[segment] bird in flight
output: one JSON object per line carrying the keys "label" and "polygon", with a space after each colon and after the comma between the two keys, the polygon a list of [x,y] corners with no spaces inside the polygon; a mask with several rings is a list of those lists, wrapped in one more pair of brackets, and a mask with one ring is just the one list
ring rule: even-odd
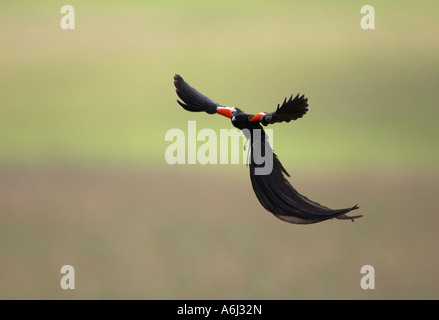
{"label": "bird in flight", "polygon": [[174,82],[177,95],[182,101],[177,100],[178,104],[185,110],[193,112],[205,112],[209,114],[219,114],[231,119],[232,125],[241,130],[250,142],[250,177],[252,186],[256,196],[263,207],[281,220],[295,224],[311,224],[334,218],[339,219],[349,219],[353,221],[363,215],[350,216],[346,215],[351,211],[359,208],[358,205],[349,208],[339,209],[331,209],[309,199],[298,192],[289,182],[286,178],[290,176],[277,157],[267,140],[267,136],[261,125],[265,126],[280,122],[289,122],[303,117],[308,110],[308,99],[299,95],[285,99],[283,103],[278,105],[276,110],[270,113],[246,114],[240,108],[223,106],[202,94],[192,87],[179,75],[174,75]]}

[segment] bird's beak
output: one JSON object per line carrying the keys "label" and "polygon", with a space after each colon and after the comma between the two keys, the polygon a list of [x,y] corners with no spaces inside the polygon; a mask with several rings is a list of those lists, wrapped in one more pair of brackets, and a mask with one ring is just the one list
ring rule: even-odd
{"label": "bird's beak", "polygon": [[217,113],[229,118],[232,118],[233,117],[233,113],[232,112],[229,108],[217,108]]}
{"label": "bird's beak", "polygon": [[250,119],[250,122],[258,121],[262,120],[260,119],[266,114],[264,113],[260,113],[254,116]]}

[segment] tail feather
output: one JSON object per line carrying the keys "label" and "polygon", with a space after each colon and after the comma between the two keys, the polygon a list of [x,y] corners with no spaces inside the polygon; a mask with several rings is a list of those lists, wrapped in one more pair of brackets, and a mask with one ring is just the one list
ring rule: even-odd
{"label": "tail feather", "polygon": [[[265,134],[257,135],[252,134],[251,149],[252,154],[250,164],[250,174],[252,186],[259,201],[265,209],[269,211],[278,218],[289,223],[302,224],[309,224],[323,221],[334,218],[339,219],[350,219],[353,221],[362,215],[352,216],[347,215],[350,211],[358,209],[358,204],[350,208],[338,209],[331,209],[309,199],[298,192],[286,179],[284,175],[286,171],[283,167],[278,158],[273,152],[268,142],[265,138]],[[273,164],[271,172],[265,175],[260,175],[256,174],[256,169],[266,164],[258,164],[252,159],[255,151],[262,155],[265,158],[272,156],[273,160]],[[260,142],[252,139],[256,136],[263,136]],[[261,126],[260,130],[263,130]]]}

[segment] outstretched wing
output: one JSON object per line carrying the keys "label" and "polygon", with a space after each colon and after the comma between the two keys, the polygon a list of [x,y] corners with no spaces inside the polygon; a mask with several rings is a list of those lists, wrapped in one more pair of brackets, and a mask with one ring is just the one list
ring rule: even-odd
{"label": "outstretched wing", "polygon": [[360,208],[356,205],[350,208],[338,209],[334,210],[321,205],[300,194],[288,181],[284,175],[289,175],[273,151],[265,137],[265,134],[262,128],[255,130],[261,130],[263,134],[257,134],[251,133],[251,151],[250,174],[253,189],[259,201],[264,208],[280,219],[287,222],[297,224],[309,224],[319,222],[333,218],[340,219],[354,219],[362,216],[347,216],[346,214],[351,211]]}
{"label": "outstretched wing", "polygon": [[305,98],[303,94],[300,98],[298,93],[294,100],[292,95],[289,100],[285,99],[281,106],[278,104],[276,111],[269,113],[261,114],[260,120],[263,125],[273,124],[279,122],[290,122],[291,120],[295,120],[304,116],[308,110],[308,98]]}
{"label": "outstretched wing", "polygon": [[202,94],[192,87],[186,82],[183,79],[180,75],[174,75],[174,84],[176,88],[176,92],[177,94],[183,102],[177,100],[177,101],[181,107],[188,111],[195,112],[201,112],[203,111],[209,114],[219,113],[227,117],[231,118],[233,109],[237,108],[231,108],[225,107]]}

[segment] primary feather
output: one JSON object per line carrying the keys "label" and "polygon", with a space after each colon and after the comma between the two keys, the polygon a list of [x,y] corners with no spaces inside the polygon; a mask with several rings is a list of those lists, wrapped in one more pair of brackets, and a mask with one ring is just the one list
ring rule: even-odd
{"label": "primary feather", "polygon": [[279,122],[289,122],[303,117],[307,113],[308,109],[308,99],[303,95],[299,97],[298,93],[294,99],[292,95],[289,100],[285,99],[281,106],[278,104],[276,111],[266,114],[262,117],[261,122],[264,125],[273,124]]}
{"label": "primary feather", "polygon": [[183,103],[177,99],[177,101],[181,107],[188,111],[195,112],[200,112],[204,111],[210,114],[215,114],[218,107],[222,106],[209,98],[202,94],[185,82],[181,76],[175,74],[174,79],[174,84],[176,88],[176,92],[179,97],[185,102]]}

